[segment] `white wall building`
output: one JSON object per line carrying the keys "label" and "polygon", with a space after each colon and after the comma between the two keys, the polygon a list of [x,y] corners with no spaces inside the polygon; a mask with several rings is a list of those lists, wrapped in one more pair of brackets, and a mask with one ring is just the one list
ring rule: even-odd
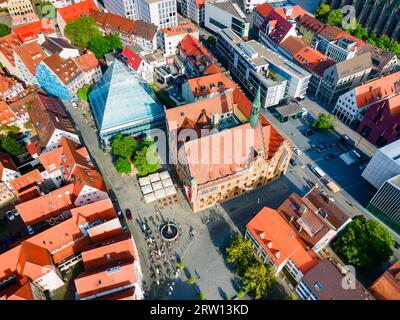
{"label": "white wall building", "polygon": [[261,85],[261,96],[264,107],[277,105],[282,99],[288,96],[295,97],[303,97],[307,89],[311,74],[270,50],[259,43],[253,40],[245,42],[228,28],[219,32],[217,36],[218,40],[217,47],[225,64],[233,76],[239,80],[246,88],[255,94],[256,89]]}
{"label": "white wall building", "polygon": [[107,11],[127,18],[132,20],[136,20],[138,19],[138,15],[137,13],[135,0],[104,0],[104,4],[105,8]]}
{"label": "white wall building", "polygon": [[205,3],[205,9],[204,26],[208,29],[215,33],[216,33],[223,29],[229,28],[239,36],[247,40],[249,31],[250,23],[243,12],[236,3],[228,2]]}
{"label": "white wall building", "polygon": [[164,28],[176,26],[178,23],[177,11],[177,7],[176,0],[137,0],[137,6],[138,20],[142,20],[148,23],[152,23],[160,28]]}
{"label": "white wall building", "polygon": [[199,40],[199,33],[196,27],[192,24],[186,24],[167,28],[163,28],[158,30],[157,35],[157,42],[159,47],[165,52],[165,56],[169,56],[173,55],[178,54],[178,45],[183,38],[188,34],[189,34]]}
{"label": "white wall building", "polygon": [[400,174],[400,140],[398,140],[377,150],[365,169],[362,174],[362,177],[372,184],[375,188],[379,189],[385,181],[394,177]]}

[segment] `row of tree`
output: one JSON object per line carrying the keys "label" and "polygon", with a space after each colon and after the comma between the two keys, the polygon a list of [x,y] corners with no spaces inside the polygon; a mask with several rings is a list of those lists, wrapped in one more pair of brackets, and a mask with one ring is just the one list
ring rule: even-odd
{"label": "row of tree", "polygon": [[156,172],[159,168],[160,164],[158,157],[156,145],[154,141],[149,139],[143,141],[139,143],[132,137],[124,136],[121,134],[115,137],[111,145],[113,154],[115,158],[114,164],[117,172],[127,174],[131,173],[132,167],[131,162],[134,164],[140,177]]}
{"label": "row of tree", "polygon": [[[375,34],[370,34],[366,28],[362,26],[359,22],[355,22],[355,28],[349,28],[344,30],[345,32],[354,36],[368,43],[384,50],[391,51],[394,55],[400,56],[400,43],[395,40],[391,40],[389,36],[385,35],[379,36]],[[343,26],[342,25],[343,17],[343,13],[341,9],[332,10],[330,6],[326,4],[321,4],[317,9],[315,14],[317,19],[327,24],[339,27]]]}
{"label": "row of tree", "polygon": [[105,37],[98,28],[95,21],[92,17],[84,16],[67,23],[65,30],[65,34],[68,39],[75,45],[80,49],[89,49],[95,54],[98,59],[103,59],[105,54],[112,52],[116,50],[122,49],[123,45],[117,33],[111,33]]}
{"label": "row of tree", "polygon": [[233,238],[230,244],[226,249],[227,257],[227,262],[234,267],[236,272],[241,276],[242,286],[238,295],[242,297],[244,294],[249,293],[254,294],[255,298],[259,299],[264,297],[268,294],[268,290],[275,281],[274,273],[271,266],[266,264],[261,260],[255,258],[255,253],[251,241],[238,234],[233,237]]}

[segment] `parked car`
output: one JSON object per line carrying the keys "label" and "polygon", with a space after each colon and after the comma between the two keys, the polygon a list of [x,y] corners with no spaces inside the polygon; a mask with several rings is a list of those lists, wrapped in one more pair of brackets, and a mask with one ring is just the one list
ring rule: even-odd
{"label": "parked car", "polygon": [[130,209],[126,209],[125,212],[126,216],[128,220],[132,220],[132,214]]}
{"label": "parked car", "polygon": [[293,167],[297,165],[297,163],[295,159],[290,159],[290,163]]}
{"label": "parked car", "polygon": [[15,217],[12,211],[8,211],[6,214],[6,216],[8,220],[8,221],[12,221],[16,218]]}
{"label": "parked car", "polygon": [[324,143],[320,143],[319,145],[318,143],[317,149],[316,147],[317,152],[321,153],[326,151],[330,149],[330,146]]}

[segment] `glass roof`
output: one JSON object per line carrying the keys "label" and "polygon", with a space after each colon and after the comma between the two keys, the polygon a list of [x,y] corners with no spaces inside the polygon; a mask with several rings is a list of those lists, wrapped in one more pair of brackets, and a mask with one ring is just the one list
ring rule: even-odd
{"label": "glass roof", "polygon": [[104,74],[100,81],[97,82],[89,96],[91,106],[97,125],[100,130],[104,130],[118,126],[126,125],[130,123],[147,119],[151,119],[165,114],[162,106],[158,103],[154,93],[151,88],[130,69],[117,59],[116,59]]}

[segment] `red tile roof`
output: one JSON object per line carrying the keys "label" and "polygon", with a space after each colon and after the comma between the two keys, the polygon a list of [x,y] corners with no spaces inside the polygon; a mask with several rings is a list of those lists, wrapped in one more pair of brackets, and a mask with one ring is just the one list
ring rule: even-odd
{"label": "red tile roof", "polygon": [[17,196],[21,201],[25,201],[30,200],[38,196],[37,187],[39,185],[44,184],[44,180],[40,173],[38,169],[29,172],[11,181],[10,183]]}
{"label": "red tile roof", "polygon": [[82,253],[82,257],[85,268],[85,270],[90,271],[123,262],[134,261],[136,254],[134,248],[132,236],[128,234],[126,234],[116,237],[110,238],[102,242],[94,244],[86,248]]}
{"label": "red tile roof", "polygon": [[12,159],[8,154],[1,151],[0,152],[0,179],[2,179],[4,169],[6,168],[7,169],[18,172],[18,170]]}
{"label": "red tile roof", "polygon": [[177,25],[179,26],[174,26],[166,28],[163,28],[159,30],[162,33],[168,36],[172,36],[184,34],[188,33],[192,33],[197,31],[197,29],[195,25],[191,23],[186,23],[188,24]]}
{"label": "red tile roof", "polygon": [[94,169],[87,169],[80,166],[76,166],[74,171],[71,177],[71,181],[73,181],[74,187],[73,193],[77,197],[85,186],[88,186],[95,189],[107,192],[107,189],[103,180],[101,174]]}
{"label": "red tile roof", "polygon": [[370,289],[376,298],[382,300],[400,300],[400,260],[396,261],[384,274],[373,283]]}
{"label": "red tile roof", "polygon": [[93,52],[88,52],[76,58],[75,57],[75,61],[78,66],[85,72],[88,72],[98,67],[99,67],[99,62]]}
{"label": "red tile roof", "polygon": [[276,210],[265,207],[247,224],[247,228],[271,259],[277,267],[284,263],[289,259],[300,269],[303,274],[305,273],[318,263],[318,259],[312,251],[306,251],[306,246],[303,241],[299,238],[296,232],[280,214]]}
{"label": "red tile roof", "polygon": [[95,242],[100,241],[116,236],[121,235],[123,232],[122,227],[118,218],[113,219],[101,224],[102,225],[97,225],[87,230],[91,240]]}
{"label": "red tile roof", "polygon": [[16,54],[18,55],[23,63],[29,71],[33,77],[35,75],[36,69],[40,62],[47,58],[47,54],[45,52],[39,45],[37,42],[30,42],[32,43],[27,43],[20,46],[15,49]]}
{"label": "red tile roof", "polygon": [[2,53],[12,66],[15,66],[14,56],[14,52],[13,50],[18,46],[22,44],[21,40],[14,34],[12,33],[8,35],[1,38],[0,39],[0,52]]}
{"label": "red tile roof", "polygon": [[224,91],[228,89],[233,89],[237,88],[237,84],[231,80],[221,73],[217,73],[213,74],[195,78],[188,79],[188,84],[192,92],[195,97],[203,96],[218,92]]}
{"label": "red tile roof", "polygon": [[109,290],[131,286],[135,285],[137,281],[135,268],[133,263],[124,264],[99,271],[85,272],[75,279],[75,285],[76,289],[79,299],[81,299],[96,295]]}
{"label": "red tile roof", "polygon": [[16,120],[16,116],[15,115],[10,109],[6,101],[2,100],[0,100],[0,122],[2,126],[11,124]]}
{"label": "red tile roof", "polygon": [[98,8],[94,1],[90,0],[86,0],[81,2],[70,5],[63,8],[58,8],[57,12],[62,18],[65,22],[68,22],[78,18],[82,16],[83,15],[89,16],[89,13],[90,9],[98,10]]}
{"label": "red tile roof", "polygon": [[400,80],[400,71],[394,73],[369,82],[363,84],[355,88],[355,92],[357,103],[357,107],[360,108],[370,104],[398,94],[397,89],[397,84]]}
{"label": "red tile roof", "polygon": [[95,202],[82,206],[71,209],[71,214],[73,219],[78,226],[88,223],[92,223],[98,220],[104,220],[104,219],[108,221],[116,218],[117,217],[115,209],[110,199],[106,199]]}
{"label": "red tile roof", "polygon": [[55,34],[55,29],[51,26],[51,22],[46,19],[41,20],[43,21],[38,21],[26,24],[12,29],[12,33],[18,36],[21,41],[24,42],[29,42],[38,39],[40,34],[44,36]]}
{"label": "red tile roof", "polygon": [[138,71],[139,68],[143,59],[136,53],[130,48],[126,46],[123,50],[122,52],[123,56],[127,58],[126,64],[131,67],[136,71]]}
{"label": "red tile roof", "polygon": [[74,193],[73,195],[74,188],[74,184],[69,184],[50,193],[42,196],[17,205],[16,208],[25,224],[30,225],[35,224],[44,220],[55,216],[74,207]]}
{"label": "red tile roof", "polygon": [[11,77],[6,76],[4,73],[0,73],[0,99],[5,99],[10,92],[11,91],[15,90],[16,86],[21,85],[18,81]]}

